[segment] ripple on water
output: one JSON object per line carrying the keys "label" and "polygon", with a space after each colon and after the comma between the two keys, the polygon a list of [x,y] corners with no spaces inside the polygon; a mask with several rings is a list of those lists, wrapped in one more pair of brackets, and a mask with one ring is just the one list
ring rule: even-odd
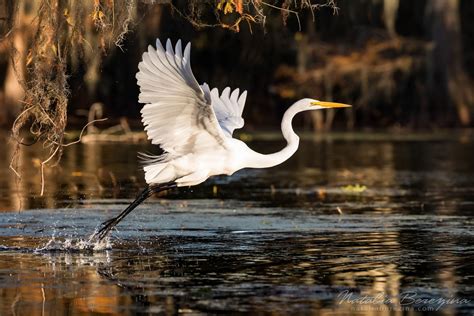
{"label": "ripple on water", "polygon": [[[198,187],[151,199],[121,223],[110,239],[100,245],[90,241],[90,236],[99,224],[125,207],[144,183],[137,175],[138,165],[133,164],[130,154],[144,149],[131,146],[90,145],[74,147],[77,152],[66,151],[59,177],[47,183],[45,197],[33,196],[35,169],[17,189],[11,177],[0,169],[0,205],[5,210],[0,215],[0,314],[34,314],[40,309],[59,314],[209,313],[227,312],[288,314],[292,313],[344,315],[359,313],[354,305],[340,299],[341,293],[352,293],[354,298],[387,296],[395,302],[391,306],[382,302],[355,305],[367,311],[384,315],[393,314],[402,294],[412,292],[422,298],[438,299],[454,297],[472,299],[474,232],[472,228],[474,181],[473,142],[461,143],[456,140],[435,142],[350,141],[304,142],[294,159],[272,170],[244,170],[231,177],[216,178]],[[443,315],[472,314],[473,302],[442,307]],[[362,192],[349,192],[345,189],[356,184],[367,186]],[[410,306],[415,312],[433,305]],[[29,210],[16,212],[21,206]],[[92,152],[95,159],[86,159]]]}

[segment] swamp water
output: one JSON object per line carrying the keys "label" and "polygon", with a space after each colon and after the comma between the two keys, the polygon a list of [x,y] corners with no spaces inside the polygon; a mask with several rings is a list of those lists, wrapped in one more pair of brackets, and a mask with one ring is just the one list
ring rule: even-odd
{"label": "swamp water", "polygon": [[[432,311],[447,315],[474,314],[474,140],[472,135],[439,135],[402,137],[346,134],[326,136],[318,139],[304,138],[295,157],[281,166],[266,170],[243,170],[230,177],[217,177],[193,189],[182,189],[148,200],[123,221],[105,246],[92,251],[86,241],[99,223],[117,214],[130,202],[144,185],[135,152],[151,149],[145,145],[111,144],[92,144],[72,146],[66,150],[60,167],[46,173],[46,195],[39,198],[40,177],[33,147],[19,158],[25,170],[24,180],[19,183],[7,167],[13,148],[7,147],[0,155],[0,315],[87,314],[160,314],[240,313],[277,314],[386,315]],[[270,139],[250,141],[252,148],[268,152],[279,149],[283,143]]]}

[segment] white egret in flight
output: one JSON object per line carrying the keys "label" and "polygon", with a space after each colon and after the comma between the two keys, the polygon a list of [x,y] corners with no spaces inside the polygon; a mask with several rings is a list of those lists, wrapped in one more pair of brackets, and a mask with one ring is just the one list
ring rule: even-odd
{"label": "white egret in flight", "polygon": [[251,149],[242,141],[232,137],[233,131],[244,126],[242,115],[247,95],[246,91],[240,93],[239,88],[232,91],[228,86],[220,94],[217,88],[210,89],[206,83],[199,85],[191,71],[189,42],[183,52],[180,39],[174,48],[168,38],[165,49],[159,40],[156,41],[156,49],[150,45],[138,66],[139,70],[136,76],[140,89],[139,102],[145,104],[141,110],[142,118],[148,138],[152,143],[161,147],[165,153],[158,156],[141,154],[145,164],[144,169],[147,188],[119,215],[103,223],[94,236],[100,240],[128,214],[137,206],[154,193],[177,187],[197,185],[216,175],[231,175],[242,168],[267,168],[281,164],[295,153],[299,144],[299,138],[292,129],[292,119],[298,112],[333,108],[350,107],[345,104],[319,101],[307,98],[297,101],[285,112],[281,124],[283,136],[287,142],[286,148],[272,154],[261,154]]}

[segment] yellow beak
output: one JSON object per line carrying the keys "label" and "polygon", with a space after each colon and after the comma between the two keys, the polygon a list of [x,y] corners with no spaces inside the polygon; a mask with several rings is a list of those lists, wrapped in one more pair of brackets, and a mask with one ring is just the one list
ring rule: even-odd
{"label": "yellow beak", "polygon": [[338,108],[351,107],[351,105],[340,103],[329,102],[321,101],[317,101],[315,102],[311,102],[311,105],[319,106],[327,108]]}

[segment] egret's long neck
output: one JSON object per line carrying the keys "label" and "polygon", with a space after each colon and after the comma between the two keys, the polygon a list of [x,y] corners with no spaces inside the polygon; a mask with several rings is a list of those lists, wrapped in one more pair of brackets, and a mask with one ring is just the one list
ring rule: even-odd
{"label": "egret's long neck", "polygon": [[263,154],[257,153],[253,158],[253,162],[250,167],[257,168],[266,168],[278,165],[290,158],[294,154],[298,148],[299,144],[299,137],[294,131],[292,127],[292,121],[294,116],[298,113],[302,111],[301,107],[296,103],[285,112],[282,120],[281,125],[283,136],[287,142],[287,146],[278,152],[271,154]]}

